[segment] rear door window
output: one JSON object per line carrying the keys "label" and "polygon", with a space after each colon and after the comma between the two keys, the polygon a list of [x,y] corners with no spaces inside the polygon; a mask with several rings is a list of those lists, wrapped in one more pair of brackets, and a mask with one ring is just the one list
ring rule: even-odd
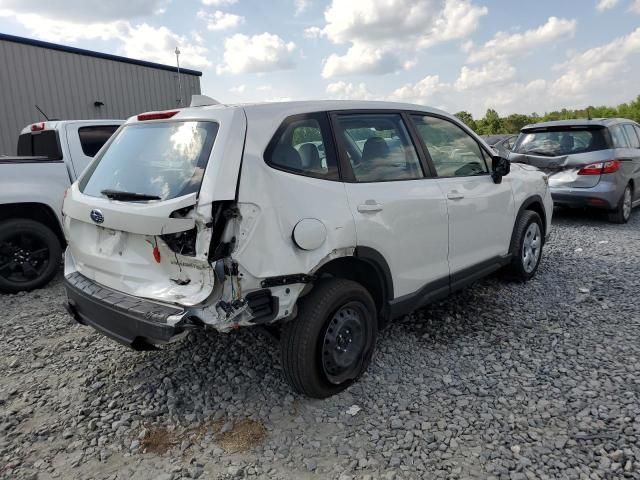
{"label": "rear door window", "polygon": [[100,149],[113,134],[118,129],[118,125],[102,125],[100,126],[94,126],[80,127],[78,130],[78,134],[81,147],[84,154],[89,157],[94,157]]}
{"label": "rear door window", "polygon": [[411,140],[400,114],[391,113],[389,114],[340,114],[336,116],[337,122],[337,128],[336,135],[340,138],[345,156],[349,159],[356,182],[376,182],[417,179],[424,178],[424,173],[416,150]]}
{"label": "rear door window", "polygon": [[630,143],[631,148],[637,149],[640,148],[640,140],[637,135],[633,125],[629,124],[625,124],[624,129],[627,135],[627,137]]}
{"label": "rear door window", "polygon": [[44,131],[25,133],[19,136],[17,152],[17,156],[40,156],[45,157],[50,160],[61,160],[63,157],[57,130],[44,130]]}
{"label": "rear door window", "polygon": [[106,196],[102,192],[108,190],[154,196],[164,200],[198,192],[204,173],[218,130],[218,124],[213,122],[186,121],[180,122],[135,123],[127,125],[121,130],[107,148],[102,151],[83,176],[79,185],[82,192],[87,195],[98,197]]}

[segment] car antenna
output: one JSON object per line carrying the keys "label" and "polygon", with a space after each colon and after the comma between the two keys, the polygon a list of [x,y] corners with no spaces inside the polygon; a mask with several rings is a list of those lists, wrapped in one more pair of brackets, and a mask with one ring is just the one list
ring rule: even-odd
{"label": "car antenna", "polygon": [[36,104],[35,103],[35,108],[44,116],[47,121],[50,121],[50,119],[40,107]]}

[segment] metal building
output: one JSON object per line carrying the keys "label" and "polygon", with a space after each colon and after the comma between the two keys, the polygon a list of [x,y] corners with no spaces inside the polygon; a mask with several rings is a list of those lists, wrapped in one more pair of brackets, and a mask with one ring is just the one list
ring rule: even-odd
{"label": "metal building", "polygon": [[107,118],[111,119],[126,118],[140,112],[172,108],[177,106],[181,98],[178,80],[181,84],[183,105],[188,105],[192,94],[199,94],[201,72],[180,68],[180,79],[176,67],[137,60],[0,33],[0,154],[15,155],[19,133],[24,126],[44,119],[35,106],[40,107],[49,118],[62,120]]}

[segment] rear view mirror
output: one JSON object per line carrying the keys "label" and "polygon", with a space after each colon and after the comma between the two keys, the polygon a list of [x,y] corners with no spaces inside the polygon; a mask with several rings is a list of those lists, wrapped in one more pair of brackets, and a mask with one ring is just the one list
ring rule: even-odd
{"label": "rear view mirror", "polygon": [[510,164],[509,160],[503,157],[497,155],[492,157],[492,171],[491,175],[494,183],[499,184],[502,182],[502,177],[508,175],[510,171]]}

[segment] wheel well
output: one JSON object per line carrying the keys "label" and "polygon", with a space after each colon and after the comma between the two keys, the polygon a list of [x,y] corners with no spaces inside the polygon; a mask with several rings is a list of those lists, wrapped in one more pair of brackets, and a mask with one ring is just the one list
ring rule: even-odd
{"label": "wheel well", "polygon": [[546,225],[546,217],[545,213],[544,208],[541,203],[537,201],[534,201],[525,206],[525,210],[529,210],[535,212],[539,215],[542,220],[542,229],[543,239],[546,234],[547,223]]}
{"label": "wheel well", "polygon": [[62,247],[66,246],[66,241],[57,217],[51,208],[46,205],[38,203],[14,203],[0,205],[0,221],[11,219],[25,218],[33,220],[43,224],[50,228],[58,238]]}
{"label": "wheel well", "polygon": [[388,289],[381,273],[372,262],[355,257],[342,257],[331,261],[321,267],[316,273],[317,277],[328,276],[338,278],[342,278],[354,281],[362,285],[370,294],[374,302],[379,315],[379,327],[383,327],[387,320],[388,315],[387,298]]}

